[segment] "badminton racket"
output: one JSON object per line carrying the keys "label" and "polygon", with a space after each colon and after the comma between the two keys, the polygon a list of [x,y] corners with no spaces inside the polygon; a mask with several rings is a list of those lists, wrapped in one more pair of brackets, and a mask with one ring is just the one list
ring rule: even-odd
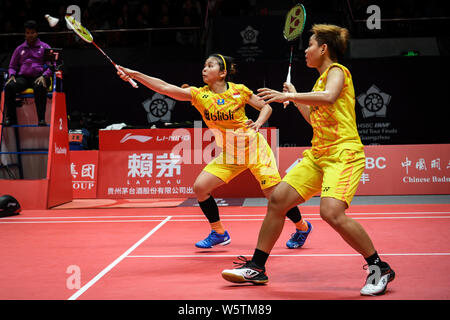
{"label": "badminton racket", "polygon": [[[81,23],[74,18],[74,17],[70,15],[65,15],[65,19],[67,23],[78,36],[83,40],[94,45],[114,66],[122,75],[123,73],[118,67],[114,61],[93,41],[93,37],[89,31],[81,25]],[[130,79],[128,81],[134,88],[138,88],[137,84],[134,80]]]}
{"label": "badminton racket", "polygon": [[[306,16],[306,12],[304,6],[301,4],[297,4],[289,10],[286,16],[285,23],[283,31],[284,38],[291,43],[289,64],[287,77],[286,80],[287,83],[291,83],[291,73],[293,54],[294,45],[294,41],[299,38],[303,31],[305,26]],[[289,103],[289,101],[284,101],[284,109]]]}

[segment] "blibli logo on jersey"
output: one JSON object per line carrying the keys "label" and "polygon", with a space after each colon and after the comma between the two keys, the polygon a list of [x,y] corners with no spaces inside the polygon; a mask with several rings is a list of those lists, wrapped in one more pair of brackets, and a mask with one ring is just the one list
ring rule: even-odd
{"label": "blibli logo on jersey", "polygon": [[218,111],[215,113],[211,113],[207,110],[204,111],[204,116],[206,120],[211,121],[219,121],[230,120],[234,120],[234,114],[233,114],[230,109],[228,112],[222,112]]}
{"label": "blibli logo on jersey", "polygon": [[225,99],[218,99],[217,102],[218,105],[224,105],[225,103]]}

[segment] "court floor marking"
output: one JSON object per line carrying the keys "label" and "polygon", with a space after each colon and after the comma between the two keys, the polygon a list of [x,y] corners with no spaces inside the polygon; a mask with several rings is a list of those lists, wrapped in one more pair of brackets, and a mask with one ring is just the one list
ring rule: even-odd
{"label": "court floor marking", "polygon": [[[194,258],[198,257],[205,258],[212,258],[233,257],[237,257],[237,254],[232,255],[212,254],[195,254],[191,255],[130,255],[126,258]],[[357,253],[353,254],[271,254],[270,257],[352,257],[356,256],[360,257],[361,255]],[[450,256],[450,253],[443,252],[441,253],[380,253],[379,256]],[[252,257],[252,255],[240,255],[246,257]]]}
{"label": "court floor marking", "polygon": [[[131,219],[127,220],[100,220],[96,221],[88,220],[64,221],[0,221],[0,224],[55,224],[84,223],[118,223],[141,222],[160,222],[165,220],[159,219]],[[395,216],[391,217],[353,217],[353,219],[358,220],[382,220],[405,219],[450,219],[450,216]],[[174,218],[171,222],[204,222],[206,218],[192,219],[184,219],[180,216]],[[264,219],[263,218],[247,219],[233,219],[229,218],[221,219],[221,221],[261,221]],[[322,218],[308,218],[309,221],[318,221],[322,220]]]}
{"label": "court floor marking", "polygon": [[[63,219],[98,219],[121,218],[164,218],[168,215],[131,215],[133,216],[122,215],[118,216],[110,215],[107,216],[104,215],[100,216],[72,216],[74,217],[66,216],[35,217],[22,217],[18,216],[14,217],[5,217],[1,220],[40,220]],[[417,215],[422,214],[426,215],[439,214],[450,214],[450,211],[433,211],[435,212],[427,211],[418,211],[414,212],[350,212],[346,212],[347,215],[403,215]],[[221,214],[221,217],[264,217],[265,213],[263,214]],[[183,215],[171,216],[178,217],[205,217],[201,214],[193,214],[191,215]],[[320,214],[316,213],[302,213],[302,216],[320,216]]]}
{"label": "court floor marking", "polygon": [[[419,216],[409,217],[401,216],[397,217],[395,216],[393,217],[353,217],[354,220],[380,220],[401,219],[450,219],[450,216]],[[180,217],[176,217],[178,218],[171,221],[172,222],[188,222],[201,221],[205,221],[205,219],[177,219]],[[264,219],[262,218],[258,219],[221,219],[221,221],[261,221]],[[313,220],[317,221],[324,220],[321,218],[309,218],[306,220],[310,221],[314,221]]]}
{"label": "court floor marking", "polygon": [[76,293],[71,296],[68,300],[75,300],[93,285],[125,258],[140,245],[145,241],[152,235],[167,222],[172,218],[169,216],[161,222],[143,237],[127,250],[120,256],[104,269],[92,279],[85,285],[79,289]]}

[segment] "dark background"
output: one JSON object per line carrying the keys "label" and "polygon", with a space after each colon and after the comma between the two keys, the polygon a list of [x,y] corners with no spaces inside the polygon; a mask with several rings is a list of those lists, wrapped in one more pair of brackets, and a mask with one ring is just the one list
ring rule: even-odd
{"label": "dark background", "polygon": [[[146,128],[155,125],[161,127],[161,123],[150,123],[141,103],[155,93],[141,85],[137,90],[117,77],[114,67],[91,45],[80,41],[60,22],[56,28],[51,29],[44,18],[46,13],[62,18],[68,4],[78,4],[82,11],[82,23],[92,32],[95,41],[117,63],[177,85],[203,86],[201,72],[205,58],[215,52],[235,57],[238,67],[238,73],[233,81],[243,83],[253,90],[264,86],[279,89],[285,80],[288,66],[290,44],[285,41],[282,35],[285,14],[295,1],[214,1],[197,1],[193,0],[127,1],[43,1],[31,0],[23,1],[1,0],[0,6],[0,68],[7,69],[12,52],[23,40],[23,22],[31,18],[39,22],[40,39],[54,47],[63,48],[64,89],[67,99],[68,114],[81,113],[81,123],[73,117],[71,127],[83,126],[93,132],[89,148],[98,148],[96,138],[98,129],[114,123],[126,123],[129,127]],[[363,118],[361,105],[357,102],[355,108],[358,124],[384,123],[394,130],[386,139],[362,140],[366,144],[414,144],[449,143],[449,113],[448,64],[450,35],[448,10],[443,7],[444,1],[427,1],[427,8],[420,1],[303,1],[307,11],[307,22],[303,38],[294,43],[295,51],[292,73],[292,81],[299,91],[310,91],[318,76],[318,72],[305,67],[304,52],[312,23],[329,23],[338,24],[349,29],[353,40],[368,39],[375,42],[381,39],[412,39],[419,45],[424,38],[431,39],[436,43],[437,51],[431,55],[414,49],[415,56],[386,54],[382,47],[378,47],[375,57],[361,57],[350,50],[342,62],[352,73],[356,97],[365,93],[373,84],[391,97],[384,117]],[[280,104],[272,104],[273,112],[268,125],[280,128],[280,146],[308,146],[312,137],[312,129],[292,105],[284,110]],[[170,121],[178,126],[192,126],[192,122],[202,118],[195,109],[187,102],[176,102]],[[369,30],[366,25],[366,7],[371,4],[379,4],[382,20],[380,30]],[[245,44],[240,33],[249,26],[258,32],[255,43]],[[248,106],[247,113],[254,120],[257,116],[257,111]],[[179,35],[191,36],[189,44],[181,42]],[[127,19],[121,18],[124,6],[128,7]]]}

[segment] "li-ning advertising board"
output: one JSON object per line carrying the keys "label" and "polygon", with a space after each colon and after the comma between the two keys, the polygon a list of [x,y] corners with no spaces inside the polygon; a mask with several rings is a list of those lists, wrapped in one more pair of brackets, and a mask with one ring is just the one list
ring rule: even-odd
{"label": "li-ning advertising board", "polygon": [[[99,140],[99,173],[97,189],[97,198],[154,198],[195,197],[193,186],[195,179],[207,163],[220,153],[214,141],[215,136],[213,131],[204,128],[156,129],[100,131]],[[232,196],[238,196],[239,190],[243,191],[242,196],[258,197],[262,195],[259,185],[248,172],[232,182],[238,183],[239,189],[233,183],[220,188],[221,195]],[[276,129],[270,128],[264,128],[259,131],[273,147],[277,145]]]}
{"label": "li-ning advertising board", "polygon": [[[213,136],[207,129],[160,129],[100,131],[100,148],[98,158],[97,198],[156,198],[195,197],[193,190],[194,181],[203,168],[221,150],[216,148]],[[365,146],[366,167],[359,184],[357,195],[397,195],[420,194],[450,194],[450,144],[436,144],[434,145],[409,145]],[[263,196],[256,181],[249,172],[245,172],[227,185],[221,187],[216,191],[219,197],[259,197]],[[271,128],[263,133],[275,152],[282,177],[302,159],[302,153],[308,147],[277,148],[276,130]]]}

